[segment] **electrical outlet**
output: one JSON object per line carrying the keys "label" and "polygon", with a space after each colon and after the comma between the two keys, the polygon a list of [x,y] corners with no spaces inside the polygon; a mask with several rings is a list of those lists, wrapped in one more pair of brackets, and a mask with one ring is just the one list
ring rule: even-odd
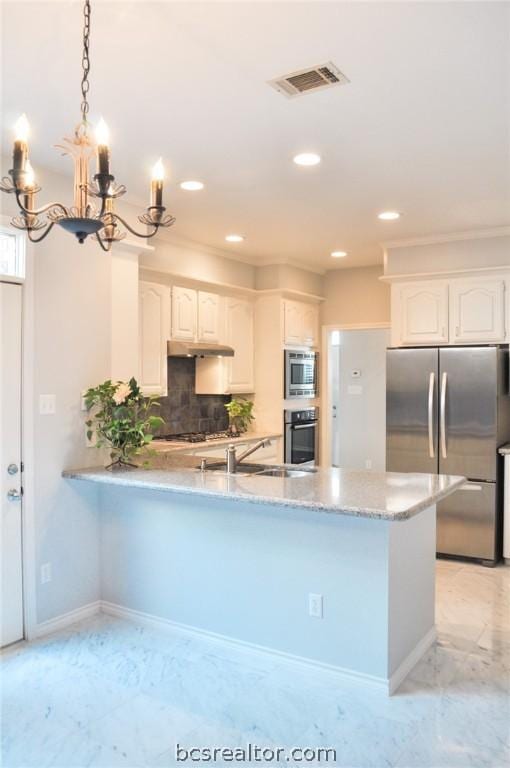
{"label": "electrical outlet", "polygon": [[87,410],[87,408],[85,400],[86,391],[85,390],[81,392],[80,409],[82,412],[86,412]]}
{"label": "electrical outlet", "polygon": [[49,583],[52,579],[52,568],[51,561],[42,565],[41,566],[41,584]]}
{"label": "electrical outlet", "polygon": [[56,413],[56,396],[53,394],[39,394],[39,411],[40,415],[52,415]]}
{"label": "electrical outlet", "polygon": [[319,618],[323,618],[323,596],[320,594],[309,593],[309,615],[313,617]]}

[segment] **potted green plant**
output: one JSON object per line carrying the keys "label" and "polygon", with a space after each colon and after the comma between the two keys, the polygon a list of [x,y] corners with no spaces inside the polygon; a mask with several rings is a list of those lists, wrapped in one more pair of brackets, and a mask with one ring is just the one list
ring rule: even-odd
{"label": "potted green plant", "polygon": [[132,463],[134,456],[138,454],[151,443],[154,431],[164,424],[164,420],[152,412],[159,404],[156,397],[145,397],[141,391],[136,379],[132,378],[128,382],[107,380],[94,388],[89,388],[85,394],[85,404],[88,411],[93,413],[86,422],[88,440],[96,436],[97,447],[109,446],[111,462],[106,468],[117,468],[137,465]]}
{"label": "potted green plant", "polygon": [[229,419],[229,429],[232,434],[238,434],[246,432],[254,417],[252,413],[254,402],[243,399],[237,399],[233,398],[229,403],[225,404]]}

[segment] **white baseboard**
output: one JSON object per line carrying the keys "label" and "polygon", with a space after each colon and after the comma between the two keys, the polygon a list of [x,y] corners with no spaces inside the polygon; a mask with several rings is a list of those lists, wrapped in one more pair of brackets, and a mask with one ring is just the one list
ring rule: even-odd
{"label": "white baseboard", "polygon": [[437,635],[435,627],[432,627],[422,639],[415,647],[412,652],[408,655],[391,676],[388,682],[388,692],[390,695],[394,693],[410,672],[422,657],[434,643]]}
{"label": "white baseboard", "polygon": [[407,657],[389,679],[370,675],[270,648],[177,622],[106,601],[97,601],[37,625],[36,630],[36,637],[41,637],[61,630],[90,617],[100,612],[184,636],[206,639],[219,645],[252,655],[254,654],[267,659],[277,657],[279,661],[316,673],[321,672],[381,687],[390,695],[394,693],[412,669],[434,642],[436,638],[436,629],[432,628]]}
{"label": "white baseboard", "polygon": [[191,626],[121,606],[104,600],[101,604],[101,610],[107,614],[186,636],[209,640],[223,647],[232,648],[245,653],[273,659],[277,657],[279,661],[310,671],[315,675],[319,672],[336,675],[341,678],[364,683],[381,688],[389,694],[393,693],[435,639],[435,629],[431,630],[399,667],[390,679],[370,675],[270,648]]}
{"label": "white baseboard", "polygon": [[101,611],[101,601],[98,600],[59,616],[36,625],[35,632],[35,637],[38,638],[66,628],[71,625],[95,615]]}

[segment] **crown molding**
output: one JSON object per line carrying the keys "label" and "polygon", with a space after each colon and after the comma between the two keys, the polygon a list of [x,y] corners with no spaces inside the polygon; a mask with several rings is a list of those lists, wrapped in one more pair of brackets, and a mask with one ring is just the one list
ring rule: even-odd
{"label": "crown molding", "polygon": [[453,278],[466,278],[482,276],[497,276],[508,277],[510,274],[510,266],[502,266],[480,267],[476,267],[464,269],[459,269],[429,272],[427,273],[409,273],[389,274],[381,275],[378,279],[385,283],[394,283]]}
{"label": "crown molding", "polygon": [[498,227],[441,234],[415,238],[402,239],[394,241],[388,241],[380,243],[380,246],[385,249],[391,248],[394,249],[405,247],[420,246],[438,244],[450,242],[483,239],[510,236],[510,226],[502,226]]}

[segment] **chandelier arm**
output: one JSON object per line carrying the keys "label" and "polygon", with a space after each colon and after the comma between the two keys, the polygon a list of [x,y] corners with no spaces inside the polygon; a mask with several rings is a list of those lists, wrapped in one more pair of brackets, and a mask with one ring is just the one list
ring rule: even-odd
{"label": "chandelier arm", "polygon": [[39,237],[35,238],[31,236],[31,228],[27,229],[27,231],[28,239],[33,243],[38,243],[42,241],[49,233],[55,224],[55,222],[50,222],[44,231]]}
{"label": "chandelier arm", "polygon": [[105,245],[100,237],[98,233],[96,233],[95,236],[99,244],[103,251],[108,252],[110,251],[111,247],[111,242],[109,242],[108,246],[105,246]]}
{"label": "chandelier arm", "polygon": [[68,212],[63,204],[57,202],[53,202],[41,207],[42,208],[31,210],[26,208],[20,199],[22,192],[15,190],[15,194],[18,206],[23,214],[37,216],[48,211],[53,208],[58,208],[62,211],[64,215],[68,216]]}
{"label": "chandelier arm", "polygon": [[138,237],[147,239],[153,237],[158,231],[160,225],[156,223],[150,226],[154,226],[154,231],[148,234],[144,233],[140,233],[134,230],[122,217],[115,213],[111,217],[116,220],[121,222],[124,227],[132,234]]}

